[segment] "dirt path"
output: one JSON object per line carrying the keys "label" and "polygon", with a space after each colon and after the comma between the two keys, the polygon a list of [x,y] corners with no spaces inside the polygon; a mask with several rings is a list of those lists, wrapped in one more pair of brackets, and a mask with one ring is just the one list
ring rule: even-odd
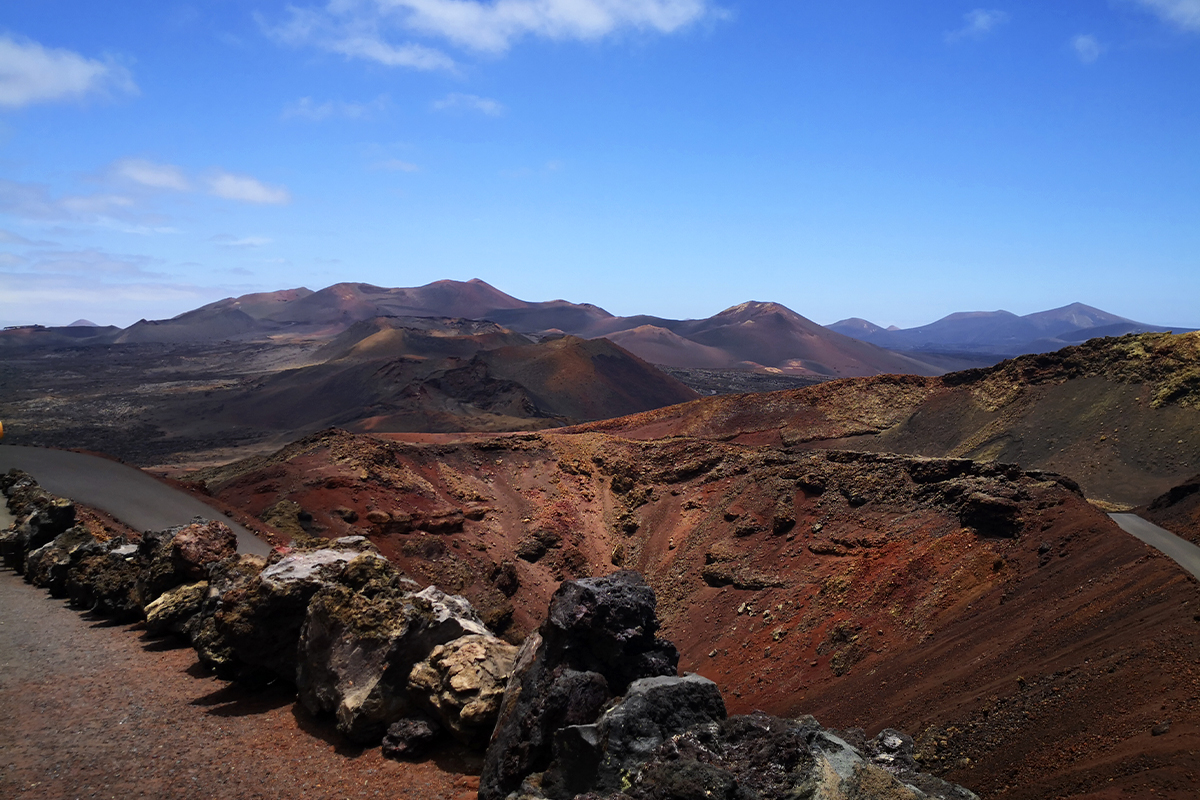
{"label": "dirt path", "polygon": [[1109,515],[1123,530],[1166,555],[1195,577],[1200,580],[1200,548],[1165,529],[1132,513],[1114,513]]}
{"label": "dirt path", "polygon": [[9,570],[0,570],[0,797],[27,800],[74,800],[78,798],[153,798],[157,800],[270,800],[301,797],[311,800],[474,798],[478,779],[464,773],[461,754],[445,756],[440,763],[407,764],[384,760],[377,748],[364,751],[341,743],[328,725],[315,723],[293,703],[294,694],[282,690],[251,694],[204,675],[190,648],[146,638],[138,626],[117,626],[79,613],[27,584]]}
{"label": "dirt path", "polygon": [[211,507],[190,495],[166,485],[140,470],[104,458],[63,450],[16,446],[0,446],[0,473],[15,467],[28,472],[47,491],[105,511],[136,530],[158,530],[189,523],[194,516],[221,519],[237,532],[239,552],[265,555],[270,552],[270,546],[236,523],[221,516]]}

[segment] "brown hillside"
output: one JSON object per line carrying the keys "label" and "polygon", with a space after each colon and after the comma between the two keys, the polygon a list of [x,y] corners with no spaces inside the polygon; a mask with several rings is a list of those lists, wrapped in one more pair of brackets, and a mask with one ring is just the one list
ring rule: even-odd
{"label": "brown hillside", "polygon": [[970,370],[935,378],[889,376],[829,382],[818,386],[763,395],[713,397],[620,420],[610,420],[580,429],[602,431],[641,439],[678,435],[747,442],[800,444],[833,448],[998,460],[1072,475],[1091,498],[1128,506],[1143,504],[1194,474],[1200,462],[1200,333],[1145,334],[1097,340],[1049,354],[1019,357],[987,369]]}
{"label": "brown hillside", "polygon": [[[536,624],[553,589],[562,578],[632,567],[645,573],[658,592],[665,635],[680,644],[682,667],[719,682],[734,712],[758,709],[789,715],[810,712],[837,726],[900,727],[915,733],[924,765],[989,797],[1115,797],[1127,793],[1188,798],[1200,790],[1200,776],[1186,753],[1200,748],[1200,589],[1181,569],[1124,533],[1053,475],[971,462],[688,440],[642,442],[596,434],[527,434],[418,445],[331,431],[298,442],[273,457],[240,463],[199,476],[220,500],[283,524],[302,525],[326,537],[365,532],[411,576],[466,595],[515,638]],[[1167,734],[1151,737],[1151,727],[1171,721]]]}

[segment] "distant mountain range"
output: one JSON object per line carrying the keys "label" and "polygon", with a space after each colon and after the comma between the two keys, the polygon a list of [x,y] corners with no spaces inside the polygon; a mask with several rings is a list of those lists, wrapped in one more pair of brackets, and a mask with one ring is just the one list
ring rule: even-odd
{"label": "distant mountain range", "polygon": [[123,330],[112,327],[23,328],[2,332],[0,344],[189,343],[289,338],[338,339],[366,322],[378,333],[380,319],[394,320],[372,346],[388,340],[390,353],[401,356],[402,342],[419,340],[397,331],[429,327],[418,320],[433,318],[486,321],[500,327],[492,333],[519,334],[531,342],[559,336],[604,339],[650,363],[675,368],[748,370],[814,378],[851,377],[890,373],[933,375],[968,367],[988,365],[1012,355],[1050,351],[1097,336],[1169,330],[1162,326],[1143,324],[1078,303],[1022,317],[1005,311],[956,313],[924,327],[890,330],[855,317],[824,327],[775,302],[744,302],[705,319],[677,320],[645,315],[618,317],[593,304],[563,301],[527,302],[513,297],[478,279],[464,282],[445,280],[414,288],[385,288],[362,283],[340,283],[318,291],[301,288],[222,299],[167,320],[142,320]]}
{"label": "distant mountain range", "polygon": [[1174,331],[1178,333],[1190,330],[1142,323],[1112,314],[1081,303],[1075,303],[1056,309],[1019,316],[1007,311],[954,313],[928,325],[907,329],[883,328],[859,317],[843,320],[826,327],[844,335],[890,349],[908,352],[915,355],[933,353],[964,353],[1004,357],[1053,351],[1093,338],[1138,333]]}

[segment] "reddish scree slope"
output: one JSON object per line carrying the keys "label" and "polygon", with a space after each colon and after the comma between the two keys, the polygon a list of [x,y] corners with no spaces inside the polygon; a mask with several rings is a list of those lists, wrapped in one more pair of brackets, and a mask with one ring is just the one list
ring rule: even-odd
{"label": "reddish scree slope", "polygon": [[[329,431],[297,443],[271,458],[244,462],[201,476],[221,501],[293,526],[302,507],[325,536],[365,532],[410,575],[467,595],[514,639],[537,624],[559,580],[626,567],[642,570],[658,591],[665,634],[682,649],[681,667],[716,679],[733,711],[808,712],[835,726],[898,727],[914,733],[924,765],[989,797],[1043,797],[1194,796],[1200,789],[1194,753],[1200,749],[1200,589],[1180,569],[1122,532],[1053,476],[994,465],[688,440],[640,442],[599,435],[526,434],[413,444]],[[1155,737],[1150,729],[1169,720],[1169,730]]]}

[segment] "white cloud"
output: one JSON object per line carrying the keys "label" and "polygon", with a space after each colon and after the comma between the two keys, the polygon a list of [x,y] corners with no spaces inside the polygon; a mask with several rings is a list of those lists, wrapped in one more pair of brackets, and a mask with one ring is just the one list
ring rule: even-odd
{"label": "white cloud", "polygon": [[502,104],[495,100],[470,94],[453,93],[433,103],[433,108],[440,111],[461,110],[477,112],[490,116],[501,116],[504,112],[505,108]]}
{"label": "white cloud", "polygon": [[367,119],[374,113],[385,109],[389,101],[384,94],[369,103],[353,103],[334,101],[316,102],[310,97],[304,97],[283,109],[283,119],[300,118],[315,121],[321,121],[334,117],[341,117],[349,119]]}
{"label": "white cloud", "polygon": [[440,51],[409,41],[394,44],[389,37],[399,32],[402,38],[421,36],[443,40],[457,46],[483,52],[500,53],[509,49],[516,40],[528,36],[559,40],[596,40],[627,30],[671,34],[704,19],[723,16],[711,0],[493,0],[331,0],[322,8],[290,8],[291,18],[281,26],[263,26],[278,41],[296,46],[311,45],[331,52],[393,66],[405,66],[420,69],[453,69],[454,60]]}
{"label": "white cloud", "polygon": [[1200,0],[1137,0],[1141,5],[1145,6],[1166,21],[1184,30],[1200,32]]}
{"label": "white cloud", "polygon": [[5,267],[18,266],[27,263],[28,259],[24,257],[11,253],[4,252],[0,254],[0,267]]}
{"label": "white cloud", "polygon": [[419,167],[409,162],[394,158],[377,162],[372,165],[372,169],[386,171],[395,171],[412,173],[419,171]]}
{"label": "white cloud", "polygon": [[262,247],[272,243],[272,238],[261,236],[255,236],[237,237],[230,234],[218,234],[209,239],[222,247],[246,249]]}
{"label": "white cloud", "polygon": [[188,191],[191,187],[181,167],[167,164],[160,164],[140,159],[127,158],[116,162],[112,168],[112,174],[117,178],[151,188],[178,191]]}
{"label": "white cloud", "polygon": [[224,172],[218,172],[209,178],[208,183],[210,194],[232,200],[257,204],[288,204],[292,197],[286,188],[267,185],[252,177]]}
{"label": "white cloud", "polygon": [[115,62],[90,59],[66,49],[48,48],[32,40],[0,35],[0,107],[19,108],[38,103],[81,99],[89,95],[117,92],[134,94],[138,90],[128,70]]}
{"label": "white cloud", "polygon": [[1010,15],[1002,10],[978,8],[968,12],[963,17],[964,27],[945,33],[945,41],[952,42],[967,38],[981,38],[1010,20]]}
{"label": "white cloud", "polygon": [[1074,51],[1081,62],[1085,64],[1089,64],[1093,63],[1101,56],[1105,49],[1095,36],[1088,34],[1081,34],[1074,37],[1071,41],[1071,46]]}

